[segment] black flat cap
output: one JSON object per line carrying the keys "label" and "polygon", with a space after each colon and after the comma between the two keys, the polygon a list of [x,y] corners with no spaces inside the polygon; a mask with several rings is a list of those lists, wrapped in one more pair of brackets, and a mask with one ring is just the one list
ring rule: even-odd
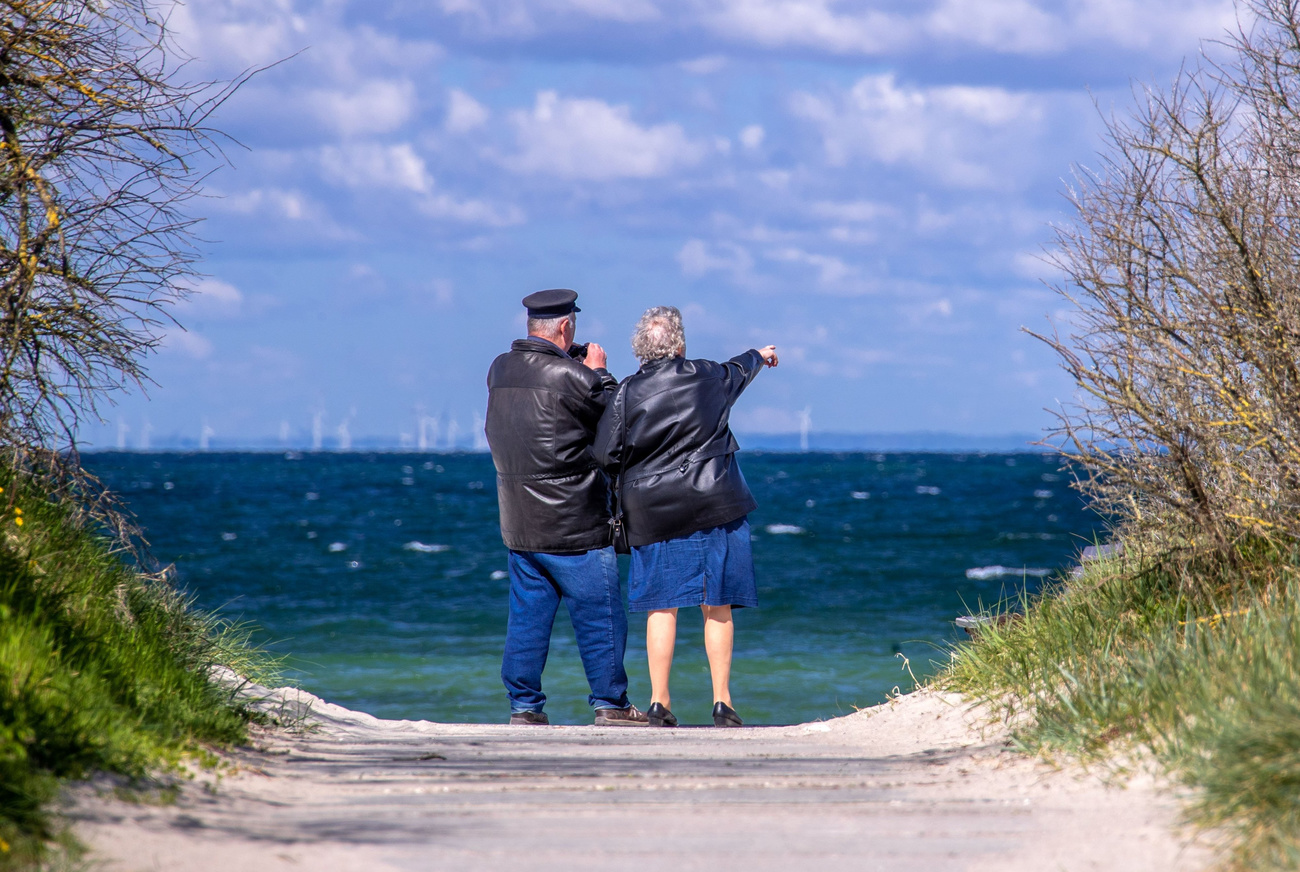
{"label": "black flat cap", "polygon": [[525,297],[522,302],[528,311],[528,318],[551,318],[564,316],[572,312],[582,311],[575,304],[578,295],[575,291],[568,289],[549,289],[536,292]]}

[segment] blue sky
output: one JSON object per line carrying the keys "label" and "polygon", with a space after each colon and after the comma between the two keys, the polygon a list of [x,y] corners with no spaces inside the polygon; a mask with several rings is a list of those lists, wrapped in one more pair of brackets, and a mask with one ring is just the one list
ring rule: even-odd
{"label": "blue sky", "polygon": [[178,41],[195,59],[195,74],[221,76],[295,56],[252,79],[222,110],[216,123],[241,141],[200,199],[205,274],[149,368],[158,386],[120,398],[105,424],[82,433],[90,445],[139,447],[210,435],[215,445],[280,438],[303,445],[317,426],[326,447],[368,435],[396,440],[445,442],[452,427],[467,440],[486,404],[486,367],[523,330],[522,295],[562,285],[580,292],[579,339],[603,343],[619,378],[635,370],[627,338],[636,316],[649,305],[676,304],[685,315],[689,355],[722,358],[768,342],[777,344],[783,366],[758,379],[734,412],[738,431],[789,432],[808,408],[816,431],[888,432],[938,430],[982,434],[1039,431],[1071,389],[1047,352],[1019,330],[1062,315],[1040,255],[1052,223],[1069,219],[1063,193],[1073,164],[1089,164],[1100,145],[1098,111],[1127,106],[1132,81],[1167,83],[1183,61],[1234,23],[1232,4],[1218,0],[949,0],[889,3],[824,0],[370,0],[191,0],[171,17]]}

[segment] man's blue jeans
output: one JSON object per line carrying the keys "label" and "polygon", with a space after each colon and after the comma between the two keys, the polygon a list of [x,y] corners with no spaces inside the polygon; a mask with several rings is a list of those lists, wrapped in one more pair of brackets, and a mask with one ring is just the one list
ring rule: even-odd
{"label": "man's blue jeans", "polygon": [[595,708],[625,708],[630,704],[626,693],[628,682],[623,662],[627,639],[627,623],[614,548],[609,547],[576,554],[555,554],[509,551],[510,594],[508,627],[501,675],[509,696],[512,712],[542,711],[546,698],[540,686],[548,655],[553,624],[562,598],[566,602],[590,689],[589,704]]}

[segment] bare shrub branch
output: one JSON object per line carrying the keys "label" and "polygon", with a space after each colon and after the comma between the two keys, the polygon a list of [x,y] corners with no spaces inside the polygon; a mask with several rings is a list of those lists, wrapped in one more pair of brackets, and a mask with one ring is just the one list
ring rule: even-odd
{"label": "bare shrub branch", "polygon": [[203,166],[220,157],[217,134],[206,127],[208,116],[239,84],[188,83],[181,77],[185,60],[171,44],[165,22],[148,0],[0,0],[0,440],[15,467],[47,478],[52,486],[71,488],[121,522],[92,478],[82,472],[74,451],[78,425],[100,418],[100,409],[117,391],[146,384],[145,360],[159,345],[171,320],[167,307],[184,296],[195,267],[194,221],[184,210],[198,190]]}
{"label": "bare shrub branch", "polygon": [[1242,25],[1227,41],[1235,63],[1185,70],[1168,90],[1142,90],[1129,117],[1108,120],[1106,148],[1095,171],[1078,171],[1072,196],[1074,222],[1057,229],[1053,261],[1067,278],[1056,290],[1072,304],[1074,315],[1066,334],[1043,334],[1079,387],[1079,401],[1061,411],[1057,434],[1091,474],[1082,488],[1128,529],[1171,531],[1180,546],[1233,561],[1244,541],[1261,538],[1283,545],[1300,537],[1300,115],[1300,1],[1245,0],[1239,6]]}

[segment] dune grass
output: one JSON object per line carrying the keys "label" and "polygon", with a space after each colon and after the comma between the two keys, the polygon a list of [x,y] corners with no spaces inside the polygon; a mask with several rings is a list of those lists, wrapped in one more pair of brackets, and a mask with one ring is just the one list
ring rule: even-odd
{"label": "dune grass", "polygon": [[238,630],[192,610],[189,601],[163,580],[142,575],[71,511],[0,472],[0,708],[0,869],[34,867],[61,836],[58,820],[48,809],[61,780],[103,771],[141,779],[188,756],[244,739],[249,716],[232,702],[231,693],[208,680],[208,667],[219,662],[250,669],[257,659]]}
{"label": "dune grass", "polygon": [[1198,823],[1225,827],[1236,839],[1224,862],[1231,868],[1258,870],[1296,869],[1300,861],[1300,554],[1263,549],[1243,554],[1237,565],[1164,568],[1127,557],[1089,564],[1083,577],[1015,605],[1024,615],[983,631],[971,644],[959,646],[938,682],[1002,707],[1007,714],[1028,714],[1016,737],[1030,751],[1102,760],[1135,746],[1149,749],[1174,777],[1195,788],[1190,817]]}

